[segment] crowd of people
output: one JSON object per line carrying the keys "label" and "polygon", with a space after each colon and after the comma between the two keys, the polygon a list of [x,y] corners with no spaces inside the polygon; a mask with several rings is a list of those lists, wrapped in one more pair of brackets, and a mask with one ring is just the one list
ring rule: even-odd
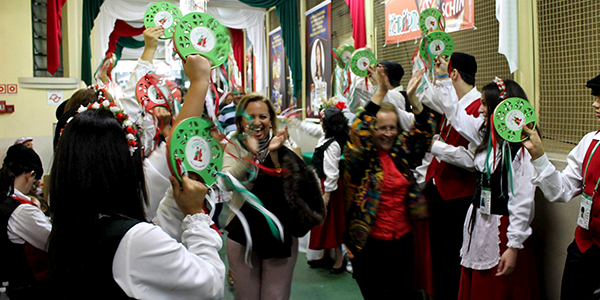
{"label": "crowd of people", "polygon": [[[600,265],[599,206],[596,202],[600,179],[600,158],[594,156],[600,139],[598,131],[587,134],[569,155],[567,168],[559,173],[545,155],[538,130],[523,125],[525,141],[519,144],[503,139],[490,123],[493,112],[501,101],[515,97],[528,100],[523,88],[513,80],[496,78],[478,90],[475,86],[477,63],[474,56],[458,52],[435,59],[435,81],[424,80],[424,70],[414,72],[405,91],[400,85],[405,70],[397,62],[381,62],[369,69],[372,89],[353,88],[355,119],[348,121],[338,106],[320,110],[320,124],[293,123],[318,139],[310,168],[296,152],[286,125],[282,128],[271,100],[260,94],[233,90],[223,103],[214,123],[228,136],[223,142],[224,158],[222,171],[230,181],[220,181],[216,188],[227,197],[229,220],[215,231],[222,204],[211,208],[216,211],[212,219],[204,208],[208,189],[196,176],[184,175],[180,181],[171,175],[166,161],[166,143],[175,124],[189,117],[203,117],[212,64],[200,55],[189,55],[183,65],[190,84],[177,117],[160,107],[148,112],[134,97],[137,81],[154,68],[152,61],[163,29],[155,26],[144,31],[145,48],[118,104],[101,86],[80,89],[58,110],[53,161],[42,191],[39,183],[44,173],[42,161],[33,148],[33,138],[20,138],[8,149],[0,173],[0,228],[0,254],[6,259],[0,273],[10,299],[73,299],[87,297],[109,299],[222,299],[226,280],[234,287],[236,299],[290,299],[299,240],[310,232],[309,249],[324,251],[322,256],[308,263],[314,268],[325,267],[333,274],[343,273],[351,261],[353,276],[364,299],[413,299],[421,289],[440,299],[541,299],[531,237],[536,186],[549,201],[566,202],[581,194],[583,198],[574,242],[569,246],[562,284],[562,299],[591,299],[600,281],[595,269]],[[279,236],[270,234],[271,225],[262,212],[250,206],[240,188],[250,192],[283,226]],[[592,90],[594,115],[600,119],[600,75],[586,84]],[[217,253],[225,244],[229,271]]]}

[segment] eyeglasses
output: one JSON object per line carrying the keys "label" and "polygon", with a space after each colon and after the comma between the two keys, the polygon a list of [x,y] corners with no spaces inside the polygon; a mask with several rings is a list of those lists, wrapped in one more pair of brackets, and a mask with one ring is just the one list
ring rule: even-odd
{"label": "eyeglasses", "polygon": [[391,132],[393,133],[398,131],[398,128],[395,126],[382,126],[380,127],[375,127],[374,129],[377,131],[385,133],[387,132]]}

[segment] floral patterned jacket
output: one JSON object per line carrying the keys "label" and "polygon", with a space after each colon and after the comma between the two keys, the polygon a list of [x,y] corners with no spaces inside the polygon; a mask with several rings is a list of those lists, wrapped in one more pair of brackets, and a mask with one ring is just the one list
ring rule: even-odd
{"label": "floral patterned jacket", "polygon": [[[344,153],[345,165],[344,179],[345,185],[345,200],[347,231],[345,235],[345,243],[352,253],[359,253],[366,243],[377,216],[384,174],[378,152],[372,142],[372,134],[380,106],[370,101],[364,108],[360,108],[350,130],[350,137]],[[421,162],[430,145],[434,130],[432,115],[425,111],[415,116],[415,120],[410,130],[400,134],[390,152],[391,157],[395,165],[409,182],[408,192],[405,201],[410,219],[422,219],[428,216],[427,204],[413,177],[411,169],[416,168]]]}

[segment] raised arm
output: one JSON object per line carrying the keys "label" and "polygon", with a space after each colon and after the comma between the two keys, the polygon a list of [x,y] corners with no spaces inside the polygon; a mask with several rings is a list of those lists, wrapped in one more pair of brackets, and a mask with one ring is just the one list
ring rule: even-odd
{"label": "raised arm", "polygon": [[544,194],[545,198],[552,202],[567,202],[582,192],[583,172],[583,162],[587,149],[596,135],[596,132],[591,132],[584,136],[576,147],[567,155],[567,167],[561,172],[557,171],[553,164],[549,160],[544,151],[541,140],[537,132],[532,130],[527,127],[523,127],[524,134],[528,135],[530,138],[523,142],[524,146],[532,156],[532,163],[536,170],[537,176],[533,178],[533,183],[541,189]]}
{"label": "raised arm", "polygon": [[190,86],[184,100],[184,103],[177,118],[175,123],[190,117],[201,117],[204,110],[205,98],[207,94],[210,76],[211,64],[209,60],[199,55],[189,55],[183,64],[184,72],[190,80]]}

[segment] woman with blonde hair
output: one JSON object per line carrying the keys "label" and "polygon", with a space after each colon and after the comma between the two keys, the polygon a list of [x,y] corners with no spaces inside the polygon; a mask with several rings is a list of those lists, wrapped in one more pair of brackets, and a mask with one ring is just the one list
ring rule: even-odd
{"label": "woman with blonde hair", "polygon": [[[288,137],[287,129],[278,130],[275,110],[271,101],[256,92],[243,97],[237,108],[235,120],[237,129],[230,143],[226,146],[223,168],[223,172],[241,183],[263,203],[264,207],[276,216],[283,226],[283,239],[279,239],[269,233],[269,225],[261,213],[246,204],[241,193],[234,193],[230,205],[243,213],[243,217],[232,214],[225,229],[229,232],[226,243],[230,269],[233,279],[236,299],[289,299],[293,272],[298,252],[298,237],[305,235],[312,227],[324,221],[325,209],[318,180],[314,172],[309,170],[304,162],[291,149],[287,141]],[[246,221],[249,228],[249,237],[245,231],[243,222]],[[232,185],[226,183],[226,189],[235,190]],[[246,253],[250,253],[249,259],[246,261]]]}

